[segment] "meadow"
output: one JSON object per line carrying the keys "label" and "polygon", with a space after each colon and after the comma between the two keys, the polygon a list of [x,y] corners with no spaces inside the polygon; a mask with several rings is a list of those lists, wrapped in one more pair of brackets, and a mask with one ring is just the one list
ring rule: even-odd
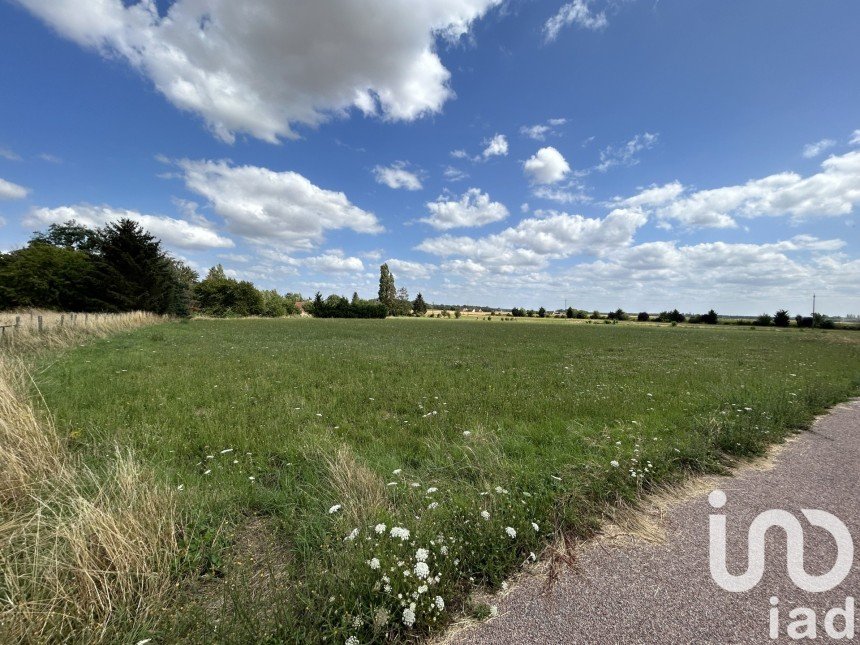
{"label": "meadow", "polygon": [[470,600],[472,592],[496,588],[519,567],[536,559],[561,536],[587,537],[597,530],[608,506],[634,502],[644,492],[696,473],[721,470],[808,425],[814,415],[860,390],[860,336],[850,332],[646,325],[533,324],[529,321],[256,319],[171,322],[137,329],[38,356],[33,403],[41,410],[49,410],[60,439],[96,473],[114,467],[117,451],[130,451],[177,506],[176,550],[169,568],[175,591],[146,621],[126,621],[126,638],[199,641],[369,642],[419,638],[463,615],[485,616],[491,609]]}

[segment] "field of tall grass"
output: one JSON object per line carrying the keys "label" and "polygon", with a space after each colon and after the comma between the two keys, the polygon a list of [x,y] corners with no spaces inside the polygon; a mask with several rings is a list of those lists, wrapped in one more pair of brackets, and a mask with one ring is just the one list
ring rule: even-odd
{"label": "field of tall grass", "polygon": [[[173,531],[141,524],[140,553],[160,553],[147,589],[139,578],[108,621],[99,609],[83,634],[123,632],[128,638],[196,642],[376,642],[391,639],[411,640],[432,633],[461,614],[485,615],[488,608],[471,603],[472,592],[498,587],[518,567],[537,558],[561,535],[585,537],[597,530],[608,505],[635,501],[642,492],[695,473],[724,469],[735,459],[762,453],[768,445],[805,426],[826,407],[856,394],[860,385],[860,337],[849,332],[620,325],[547,325],[471,320],[290,320],[179,321],[141,328],[40,355],[26,406],[42,425],[51,411],[50,447],[101,484],[119,479],[126,450],[135,456],[134,486],[104,486],[111,509],[127,509],[126,521],[145,516],[173,521]],[[38,572],[12,568],[5,562],[0,598],[15,584],[33,585]],[[0,489],[26,490],[29,481],[51,482],[55,466],[47,459],[23,482],[0,483]],[[4,605],[0,628],[13,623],[21,635],[29,618],[20,611],[10,624]],[[115,566],[130,574],[143,560]],[[81,483],[81,498],[97,487]],[[112,563],[110,551],[101,550],[102,563]]]}

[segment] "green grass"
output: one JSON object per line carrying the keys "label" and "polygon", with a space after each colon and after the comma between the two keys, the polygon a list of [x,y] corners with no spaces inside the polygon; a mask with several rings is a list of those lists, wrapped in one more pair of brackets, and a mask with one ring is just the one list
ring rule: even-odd
{"label": "green grass", "polygon": [[[745,328],[513,323],[465,320],[235,320],[165,324],[94,342],[45,360],[36,380],[61,432],[95,465],[111,456],[114,443],[129,447],[162,478],[182,491],[184,557],[177,564],[178,594],[191,608],[171,613],[151,633],[134,635],[206,640],[342,641],[354,634],[362,642],[427,633],[464,607],[473,588],[494,587],[562,530],[585,536],[596,528],[606,504],[635,498],[654,484],[670,482],[692,471],[712,471],[725,466],[727,456],[759,455],[767,445],[808,424],[824,408],[857,393],[860,382],[860,338],[849,332],[750,330]],[[416,548],[427,548],[432,581],[425,592],[414,573]],[[266,554],[241,529],[261,518]],[[411,629],[402,624],[403,603],[416,602],[416,623]],[[409,542],[388,536],[394,525],[410,529]],[[261,571],[279,584],[263,589],[254,580]],[[445,599],[445,611],[435,608],[435,596]],[[387,524],[383,535],[372,530],[377,523]],[[356,540],[343,539],[358,527]],[[376,556],[380,571],[367,564]]]}

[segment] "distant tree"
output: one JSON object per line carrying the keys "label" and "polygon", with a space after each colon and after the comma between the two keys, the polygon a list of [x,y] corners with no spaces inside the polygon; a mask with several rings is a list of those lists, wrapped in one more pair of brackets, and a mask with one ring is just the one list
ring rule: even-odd
{"label": "distant tree", "polygon": [[427,305],[423,298],[422,294],[419,292],[412,305],[413,312],[417,315],[422,316],[427,313]]}
{"label": "distant tree", "polygon": [[711,309],[705,314],[701,316],[701,322],[705,324],[709,324],[716,325],[718,322],[718,316],[715,310]]}
{"label": "distant tree", "polygon": [[528,317],[534,317],[535,315],[535,311],[530,309],[531,310],[527,310],[526,315]]}
{"label": "distant tree", "polygon": [[622,321],[623,320],[628,320],[628,315],[620,308],[615,311],[608,313],[607,318],[610,320]]}
{"label": "distant tree", "polygon": [[572,319],[575,317],[575,313],[573,308],[572,307],[568,307],[565,313],[565,314],[568,319]]}
{"label": "distant tree", "polygon": [[600,312],[596,310],[595,310],[590,314],[589,318],[593,320],[599,320],[601,317]]}
{"label": "distant tree", "polygon": [[790,323],[790,317],[788,311],[784,309],[779,309],[775,314],[773,318],[773,322],[775,326],[780,327],[788,327]]}
{"label": "distant tree", "polygon": [[514,317],[524,317],[526,314],[525,309],[515,307],[511,309],[511,316]]}
{"label": "distant tree", "polygon": [[379,302],[385,306],[390,313],[393,311],[395,302],[397,298],[397,290],[395,284],[394,277],[391,273],[387,264],[380,265],[380,274],[378,296]]}
{"label": "distant tree", "polygon": [[405,287],[401,287],[397,292],[397,298],[400,300],[408,301],[409,299],[409,295],[407,290]]}
{"label": "distant tree", "polygon": [[773,318],[769,314],[763,313],[756,318],[753,324],[757,326],[769,326],[773,323]]}
{"label": "distant tree", "polygon": [[643,311],[644,312],[639,312],[637,316],[637,321],[641,322],[645,322],[649,321],[650,317],[648,313]]}
{"label": "distant tree", "polygon": [[455,317],[456,319],[460,319],[462,314],[460,307],[455,310]]}
{"label": "distant tree", "polygon": [[545,308],[541,306],[538,311],[538,316],[541,318],[545,318],[547,314],[547,312]]}
{"label": "distant tree", "polygon": [[274,304],[272,296],[265,296],[248,281],[240,281],[226,276],[223,268],[220,264],[211,268],[206,278],[197,284],[194,289],[194,295],[197,306],[201,312],[207,315],[216,317],[243,316],[254,316],[267,315],[266,299],[277,312],[284,303]]}
{"label": "distant tree", "polygon": [[659,312],[658,319],[661,322],[669,322],[680,323],[685,322],[686,318],[684,314],[680,313],[678,309],[675,309],[670,312],[668,311]]}
{"label": "distant tree", "polygon": [[817,328],[824,329],[835,329],[835,324],[833,320],[827,316],[820,313],[814,313],[813,316],[813,326]]}
{"label": "distant tree", "polygon": [[359,303],[360,301],[358,294],[354,291],[351,302],[354,305]]}

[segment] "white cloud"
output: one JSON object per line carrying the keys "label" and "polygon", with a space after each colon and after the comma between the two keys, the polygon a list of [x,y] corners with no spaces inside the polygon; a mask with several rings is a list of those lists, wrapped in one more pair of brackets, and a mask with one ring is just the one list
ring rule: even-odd
{"label": "white cloud", "polygon": [[505,219],[508,215],[508,210],[503,204],[491,201],[490,196],[476,188],[470,188],[458,199],[442,196],[426,205],[431,214],[429,218],[424,218],[420,220],[439,230],[445,230],[461,227],[476,227]]}
{"label": "white cloud", "polygon": [[836,141],[829,139],[824,139],[804,146],[803,155],[806,158],[813,158],[819,156],[820,154],[836,145]]}
{"label": "white cloud", "polygon": [[454,182],[463,180],[469,177],[469,174],[459,169],[449,165],[444,169],[443,174],[444,177],[447,181]]}
{"label": "white cloud", "polygon": [[170,246],[192,249],[229,248],[234,246],[233,241],[219,234],[210,228],[183,220],[162,216],[143,214],[133,210],[117,209],[107,206],[94,206],[85,204],[50,208],[34,208],[24,220],[24,225],[39,226],[64,223],[69,220],[74,220],[89,227],[99,227],[123,218],[134,220],[150,233]]}
{"label": "white cloud", "polygon": [[520,223],[499,233],[480,238],[444,236],[424,240],[415,248],[442,257],[460,257],[465,258],[495,272],[510,273],[526,268],[543,268],[551,260],[570,257],[582,253],[599,255],[631,244],[635,231],[646,223],[647,218],[641,211],[634,209],[615,209],[604,218],[592,218],[555,212],[538,212],[536,217],[523,219]]}
{"label": "white cloud", "polygon": [[604,12],[592,13],[589,0],[574,0],[563,5],[556,14],[547,20],[543,29],[546,43],[556,39],[563,28],[575,24],[580,27],[591,30],[601,30],[609,24]]}
{"label": "white cloud", "polygon": [[398,278],[403,277],[411,279],[428,279],[436,269],[435,265],[429,263],[425,263],[396,259],[389,259],[386,262],[394,275]]}
{"label": "white cloud", "polygon": [[364,266],[361,260],[356,257],[348,257],[338,252],[329,252],[321,255],[305,258],[299,261],[312,270],[321,273],[337,273],[360,272],[364,270]]}
{"label": "white cloud", "polygon": [[234,262],[243,263],[249,263],[252,259],[249,255],[237,254],[229,253],[227,254],[219,254],[218,257],[225,260]]}
{"label": "white cloud", "polygon": [[20,161],[21,157],[11,149],[3,147],[0,147],[0,157],[10,161]]}
{"label": "white cloud", "polygon": [[47,153],[40,153],[38,156],[39,159],[46,162],[54,164],[59,164],[63,163],[63,159],[53,154]]}
{"label": "white cloud", "polygon": [[485,147],[482,153],[483,158],[487,159],[493,156],[506,156],[508,153],[508,143],[504,134],[495,134],[491,139],[484,141]]}
{"label": "white cloud", "polygon": [[184,180],[189,189],[208,199],[215,212],[226,220],[228,230],[252,241],[263,244],[275,244],[291,248],[309,249],[321,243],[327,230],[347,228],[361,233],[377,233],[384,230],[374,215],[352,204],[343,193],[320,188],[301,175],[292,171],[278,172],[255,166],[233,166],[227,162],[181,160],[177,163],[184,173]]}
{"label": "white cloud", "polygon": [[65,37],[108,56],[119,56],[146,75],[163,95],[178,108],[201,115],[215,134],[226,141],[232,141],[237,131],[274,143],[278,138],[296,136],[292,126],[298,123],[312,126],[352,108],[390,120],[412,120],[437,111],[453,96],[449,73],[434,50],[438,36],[453,42],[469,32],[472,23],[502,0],[424,0],[418,3],[395,0],[328,0],[324,2],[284,2],[280,0],[258,0],[254,3],[207,0],[177,0],[160,16],[155,2],[125,3],[121,0],[82,2],[75,0],[16,0]]}
{"label": "white cloud", "polygon": [[858,130],[854,130],[849,141],[850,144],[855,145],[860,145],[860,129],[856,129]]}
{"label": "white cloud", "polygon": [[406,169],[407,164],[403,162],[397,162],[389,166],[376,166],[373,171],[376,181],[393,189],[404,189],[412,191],[421,189],[422,185],[421,181],[417,174]]}
{"label": "white cloud", "polygon": [[591,201],[591,197],[587,193],[584,186],[575,182],[569,182],[567,185],[558,187],[543,185],[535,186],[532,191],[533,196],[538,198],[552,201],[563,204],[580,203],[586,203]]}
{"label": "white cloud", "polygon": [[553,118],[542,124],[537,124],[529,126],[522,126],[520,129],[520,134],[537,141],[544,141],[547,135],[551,134],[555,134],[554,128],[563,125],[567,122],[567,118]]}
{"label": "white cloud", "polygon": [[655,211],[660,220],[676,222],[687,228],[702,227],[726,228],[736,226],[735,217],[752,218],[767,216],[788,216],[797,221],[814,217],[849,215],[860,200],[860,150],[838,156],[832,156],[821,163],[822,171],[804,178],[793,172],[784,172],[749,181],[745,184],[729,186],[683,194],[665,202]]}
{"label": "white cloud", "polygon": [[469,157],[468,153],[463,149],[455,149],[450,152],[450,157],[458,159],[468,159]]}
{"label": "white cloud", "polygon": [[618,197],[614,198],[613,203],[621,204],[630,207],[651,207],[658,206],[677,199],[685,190],[684,186],[678,181],[674,181],[660,186],[656,185],[652,185],[633,196],[628,198],[622,198]]}
{"label": "white cloud", "polygon": [[640,152],[651,148],[656,144],[659,138],[659,134],[646,132],[635,136],[621,146],[608,146],[600,152],[600,163],[594,168],[600,172],[604,172],[612,167],[622,165],[626,166],[637,165],[639,161],[636,155]]}
{"label": "white cloud", "polygon": [[541,184],[548,184],[555,183],[562,180],[570,171],[570,166],[560,152],[553,147],[544,147],[531,157],[524,164],[524,171],[532,183]]}
{"label": "white cloud", "polygon": [[30,193],[29,189],[9,181],[0,178],[0,199],[5,199],[9,200],[14,199],[23,199]]}

